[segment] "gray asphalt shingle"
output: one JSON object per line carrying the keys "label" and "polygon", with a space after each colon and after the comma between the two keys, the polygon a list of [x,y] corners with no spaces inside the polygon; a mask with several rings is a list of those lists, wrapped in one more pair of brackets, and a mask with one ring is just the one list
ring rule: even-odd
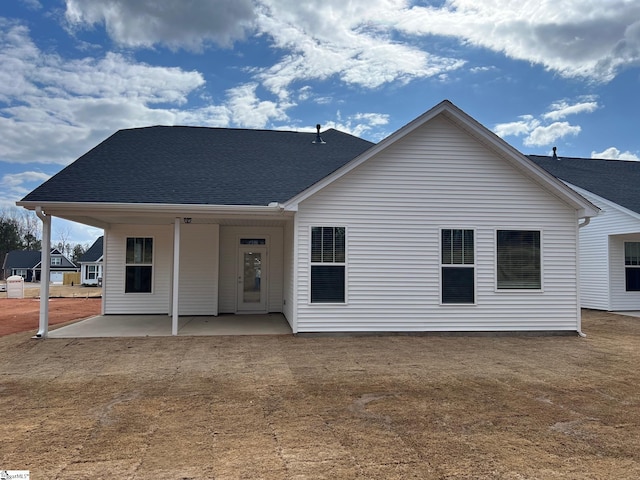
{"label": "gray asphalt shingle", "polygon": [[640,213],[640,162],[631,161],[596,159],[569,157],[563,157],[555,158],[547,156],[528,155],[528,158],[557,178],[593,193],[635,212]]}
{"label": "gray asphalt shingle", "polygon": [[26,196],[23,201],[62,202],[89,202],[234,205],[268,205],[271,201],[284,202],[333,172],[372,146],[372,142],[332,129],[320,133],[325,144],[313,144],[316,133],[196,127],[156,126],[141,128],[120,130]]}

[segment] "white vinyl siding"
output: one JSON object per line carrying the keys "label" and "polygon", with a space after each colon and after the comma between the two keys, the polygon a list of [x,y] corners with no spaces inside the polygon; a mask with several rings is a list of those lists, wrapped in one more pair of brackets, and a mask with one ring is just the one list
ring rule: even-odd
{"label": "white vinyl siding", "polygon": [[629,310],[640,310],[640,291],[626,291],[625,270],[626,271],[624,246],[625,242],[640,242],[640,233],[633,234],[609,236],[609,248],[610,294],[610,310],[616,310],[620,311]]}
{"label": "white vinyl siding", "polygon": [[263,238],[267,240],[268,257],[267,312],[282,312],[283,306],[283,227],[260,227],[220,226],[220,268],[219,307],[220,313],[235,313],[237,309],[238,248],[240,244],[240,238]]}
{"label": "white vinyl siding", "polygon": [[624,241],[640,241],[640,216],[598,196],[579,188],[572,186],[575,190],[600,208],[601,212],[586,226],[580,229],[580,269],[581,307],[611,311],[616,310],[640,310],[640,292],[626,292],[624,272]]}
{"label": "white vinyl siding", "polygon": [[218,274],[219,252],[219,226],[215,224],[195,224],[181,224],[180,239],[180,254],[179,299],[178,303],[179,315],[218,315]]}
{"label": "white vinyl siding", "polygon": [[[109,262],[109,268],[105,269],[104,294],[103,298],[105,314],[165,314],[169,312],[169,303],[172,273],[173,241],[173,225],[152,226],[116,225],[109,229],[109,234],[105,239],[105,249]],[[153,237],[154,261],[153,266],[152,293],[138,294],[125,294],[126,242],[127,237]]]}
{"label": "white vinyl siding", "polygon": [[[447,119],[436,117],[330,185],[299,204],[297,226],[299,252],[297,258],[297,332],[366,331],[578,330],[576,273],[577,216],[575,210],[541,187]],[[348,227],[348,305],[308,305],[310,227],[323,224],[344,225]],[[544,292],[495,292],[495,228],[513,228],[544,231]],[[442,225],[463,226],[475,231],[476,304],[471,312],[468,305],[441,305],[439,280],[440,258],[439,232]]]}

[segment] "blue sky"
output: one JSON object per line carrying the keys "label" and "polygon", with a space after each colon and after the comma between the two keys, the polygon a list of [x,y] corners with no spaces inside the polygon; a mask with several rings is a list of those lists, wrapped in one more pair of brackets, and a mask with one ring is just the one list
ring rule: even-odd
{"label": "blue sky", "polygon": [[[0,4],[0,209],[10,209],[22,196],[119,129],[159,124],[278,129],[312,130],[318,122],[377,142],[441,101],[447,98],[525,154],[550,154],[554,145],[561,156],[640,160],[640,3],[636,0],[484,0],[413,1],[391,0],[328,0],[309,2],[294,0],[3,0]],[[52,240],[65,233],[75,243],[91,243],[102,231],[54,219]]]}

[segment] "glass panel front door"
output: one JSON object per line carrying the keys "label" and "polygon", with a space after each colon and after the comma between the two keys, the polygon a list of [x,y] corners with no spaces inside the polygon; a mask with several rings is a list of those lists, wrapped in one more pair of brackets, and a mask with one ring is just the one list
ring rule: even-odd
{"label": "glass panel front door", "polygon": [[266,311],[265,289],[266,269],[265,261],[266,255],[266,249],[255,248],[240,248],[239,257],[240,262],[239,266],[238,287],[238,311]]}

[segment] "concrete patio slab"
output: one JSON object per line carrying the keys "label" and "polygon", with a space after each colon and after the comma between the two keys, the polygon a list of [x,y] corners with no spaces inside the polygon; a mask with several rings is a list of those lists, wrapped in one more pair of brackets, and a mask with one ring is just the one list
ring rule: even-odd
{"label": "concrete patio slab", "polygon": [[[109,315],[94,317],[49,331],[49,338],[86,338],[121,337],[171,336],[171,317],[164,315]],[[184,316],[179,318],[178,331],[178,336],[257,335],[282,335],[293,334],[291,329],[283,314],[261,314],[257,315]]]}

